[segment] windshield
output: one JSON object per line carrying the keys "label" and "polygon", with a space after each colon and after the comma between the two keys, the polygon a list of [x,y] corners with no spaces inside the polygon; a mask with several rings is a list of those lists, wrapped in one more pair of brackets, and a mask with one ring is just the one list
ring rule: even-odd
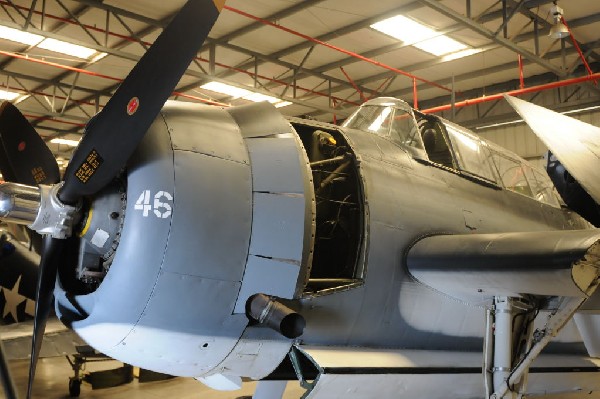
{"label": "windshield", "polygon": [[342,126],[346,127],[374,133],[385,136],[389,135],[389,132],[393,108],[381,106],[367,106],[369,105],[360,107]]}

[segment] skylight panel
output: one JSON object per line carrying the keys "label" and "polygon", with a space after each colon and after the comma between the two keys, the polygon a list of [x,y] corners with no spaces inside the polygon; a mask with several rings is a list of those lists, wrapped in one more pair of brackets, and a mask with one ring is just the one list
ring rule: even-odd
{"label": "skylight panel", "polygon": [[288,101],[281,101],[276,103],[273,105],[277,108],[282,108],[293,104],[292,102]]}
{"label": "skylight panel", "polygon": [[252,92],[252,91],[219,82],[213,81],[200,86],[199,88],[211,91],[227,95],[236,98],[241,98],[248,101],[257,102],[267,101],[278,108],[284,107],[292,104],[291,102],[282,100],[278,98],[260,93]]}
{"label": "skylight panel", "polygon": [[78,45],[50,38],[47,38],[37,45],[37,47],[48,50],[84,59],[88,59],[97,53],[97,51],[93,49]]}
{"label": "skylight panel", "polygon": [[370,26],[383,33],[393,37],[405,43],[410,45],[414,43],[429,39],[439,34],[436,31],[407,17],[400,15],[398,15],[376,23]]}
{"label": "skylight panel", "polygon": [[442,34],[431,28],[412,19],[399,15],[395,16],[371,25],[372,28],[397,39],[402,41],[404,44],[413,46],[436,56],[441,56],[453,53],[457,53],[456,57],[451,59],[455,59],[472,54],[466,53],[463,55],[457,54],[461,51],[467,51],[472,49],[470,47],[447,36]]}
{"label": "skylight panel", "polygon": [[73,147],[76,147],[79,143],[79,141],[77,140],[73,140],[58,138],[54,138],[56,139],[52,139],[50,142],[54,144],[65,145]]}
{"label": "skylight panel", "polygon": [[43,36],[26,32],[19,30],[0,25],[0,38],[3,39],[31,46],[34,46],[40,43],[44,38]]}
{"label": "skylight panel", "polygon": [[233,97],[237,98],[249,95],[252,93],[248,90],[247,90],[226,84],[219,82],[213,81],[200,86],[200,88],[218,93],[224,94]]}
{"label": "skylight panel", "polygon": [[251,94],[242,98],[250,101],[257,102],[268,101],[269,103],[273,103],[280,102],[280,100],[279,99],[272,96],[265,95],[261,93],[253,93]]}
{"label": "skylight panel", "polygon": [[106,53],[102,53],[90,48],[70,43],[55,39],[47,38],[43,36],[0,25],[0,39],[3,39],[31,46],[36,46],[48,50],[84,59],[89,59],[94,56],[92,63],[107,55]]}
{"label": "skylight panel", "polygon": [[20,94],[18,93],[4,90],[0,90],[0,99],[3,100],[11,101],[16,99],[16,98],[20,96]]}
{"label": "skylight panel", "polygon": [[429,53],[439,56],[450,53],[453,53],[467,48],[467,46],[457,41],[446,36],[437,36],[437,37],[413,44],[413,46]]}

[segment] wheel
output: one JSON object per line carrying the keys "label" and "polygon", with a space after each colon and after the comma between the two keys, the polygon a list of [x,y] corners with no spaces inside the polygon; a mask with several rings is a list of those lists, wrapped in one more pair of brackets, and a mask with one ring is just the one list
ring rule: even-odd
{"label": "wheel", "polygon": [[69,393],[71,397],[79,397],[80,395],[81,381],[76,379],[71,379],[69,382]]}

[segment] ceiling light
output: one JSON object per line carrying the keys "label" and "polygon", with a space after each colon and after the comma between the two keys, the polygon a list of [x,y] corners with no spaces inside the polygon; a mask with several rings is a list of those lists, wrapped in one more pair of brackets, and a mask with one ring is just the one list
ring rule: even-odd
{"label": "ceiling light", "polygon": [[3,39],[28,45],[30,46],[34,46],[40,43],[44,38],[43,36],[35,34],[30,33],[0,25],[0,38]]}
{"label": "ceiling light", "polygon": [[75,147],[79,144],[79,141],[77,140],[71,140],[59,138],[58,138],[50,140],[52,141],[50,142],[54,144],[65,145]]}
{"label": "ceiling light", "polygon": [[438,35],[438,33],[434,30],[409,18],[397,14],[396,16],[389,18],[371,25],[371,27],[381,32],[400,40],[405,43],[410,45],[414,43],[429,39]]}
{"label": "ceiling light", "polygon": [[278,98],[260,93],[253,93],[243,97],[243,99],[255,102],[261,102],[266,101],[272,104],[277,108],[281,108],[293,104],[288,101],[284,101]]}
{"label": "ceiling light", "polygon": [[254,102],[261,102],[266,101],[270,103],[276,103],[281,101],[277,98],[272,96],[265,95],[261,93],[253,93],[251,94],[243,97],[243,99],[248,100]]}
{"label": "ceiling light", "polygon": [[466,45],[446,36],[439,36],[437,37],[413,44],[413,46],[429,53],[439,56],[450,53],[455,53],[455,52],[467,49]]}
{"label": "ceiling light", "polygon": [[213,81],[200,86],[200,88],[211,91],[227,95],[233,97],[237,98],[249,95],[252,93],[248,90],[247,90],[219,82]]}
{"label": "ceiling light", "polygon": [[402,41],[404,44],[413,46],[434,55],[439,56],[464,50],[469,50],[468,46],[445,35],[441,34],[435,30],[412,19],[399,15],[395,16],[371,25],[372,28]]}
{"label": "ceiling light", "polygon": [[563,13],[563,9],[557,5],[555,0],[553,7],[552,5],[550,12],[552,15],[554,20],[554,24],[551,28],[549,33],[549,37],[556,39],[561,39],[566,37],[570,34],[567,28],[562,21]]}
{"label": "ceiling light", "polygon": [[278,98],[260,93],[253,92],[248,90],[219,82],[213,81],[200,86],[199,88],[227,95],[236,98],[240,98],[254,102],[259,102],[266,101],[278,108],[284,107],[292,104],[291,102],[282,100]]}
{"label": "ceiling light", "polygon": [[10,91],[0,90],[0,99],[3,100],[11,101],[16,99],[21,94],[13,92]]}
{"label": "ceiling light", "polygon": [[97,52],[96,50],[82,46],[50,38],[46,38],[36,46],[40,48],[68,55],[73,56],[78,58],[87,59],[96,54]]}
{"label": "ceiling light", "polygon": [[44,36],[27,32],[12,28],[0,25],[0,39],[3,39],[31,46],[36,46],[40,48],[80,58],[85,59],[95,56],[93,62],[107,55],[105,53],[100,53],[93,49],[86,47],[50,38],[44,38]]}

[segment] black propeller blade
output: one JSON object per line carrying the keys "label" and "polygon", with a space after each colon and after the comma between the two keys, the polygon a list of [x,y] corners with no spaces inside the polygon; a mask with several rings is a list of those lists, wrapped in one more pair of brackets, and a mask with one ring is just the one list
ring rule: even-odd
{"label": "black propeller blade", "polygon": [[94,194],[112,180],[129,158],[166,101],[206,38],[220,12],[213,0],[189,0],[132,70],[102,111],[91,120],[86,127],[84,136],[73,156],[65,174],[65,184],[59,193],[59,198],[66,203],[74,203],[83,196]]}
{"label": "black propeller blade", "polygon": [[[66,204],[76,204],[82,197],[95,194],[113,179],[124,166],[169,97],[188,66],[207,37],[226,0],[189,0],[126,78],[102,111],[89,121],[83,138],[72,157],[65,174],[65,183],[58,193],[59,200]],[[40,265],[28,389],[27,398],[31,397],[33,381],[47,319],[52,305],[53,290],[65,241],[47,237]]]}
{"label": "black propeller blade", "polygon": [[42,256],[40,263],[36,296],[34,326],[28,383],[27,398],[31,398],[32,391],[36,368],[37,363],[49,314],[52,308],[53,300],[53,294],[58,268],[65,243],[65,240],[52,238],[50,235],[45,235]]}
{"label": "black propeller blade", "polygon": [[9,102],[5,101],[0,106],[0,140],[1,144],[0,155],[0,169],[5,180],[30,185],[59,183],[60,175],[58,165],[52,153],[32,126],[16,107]]}

